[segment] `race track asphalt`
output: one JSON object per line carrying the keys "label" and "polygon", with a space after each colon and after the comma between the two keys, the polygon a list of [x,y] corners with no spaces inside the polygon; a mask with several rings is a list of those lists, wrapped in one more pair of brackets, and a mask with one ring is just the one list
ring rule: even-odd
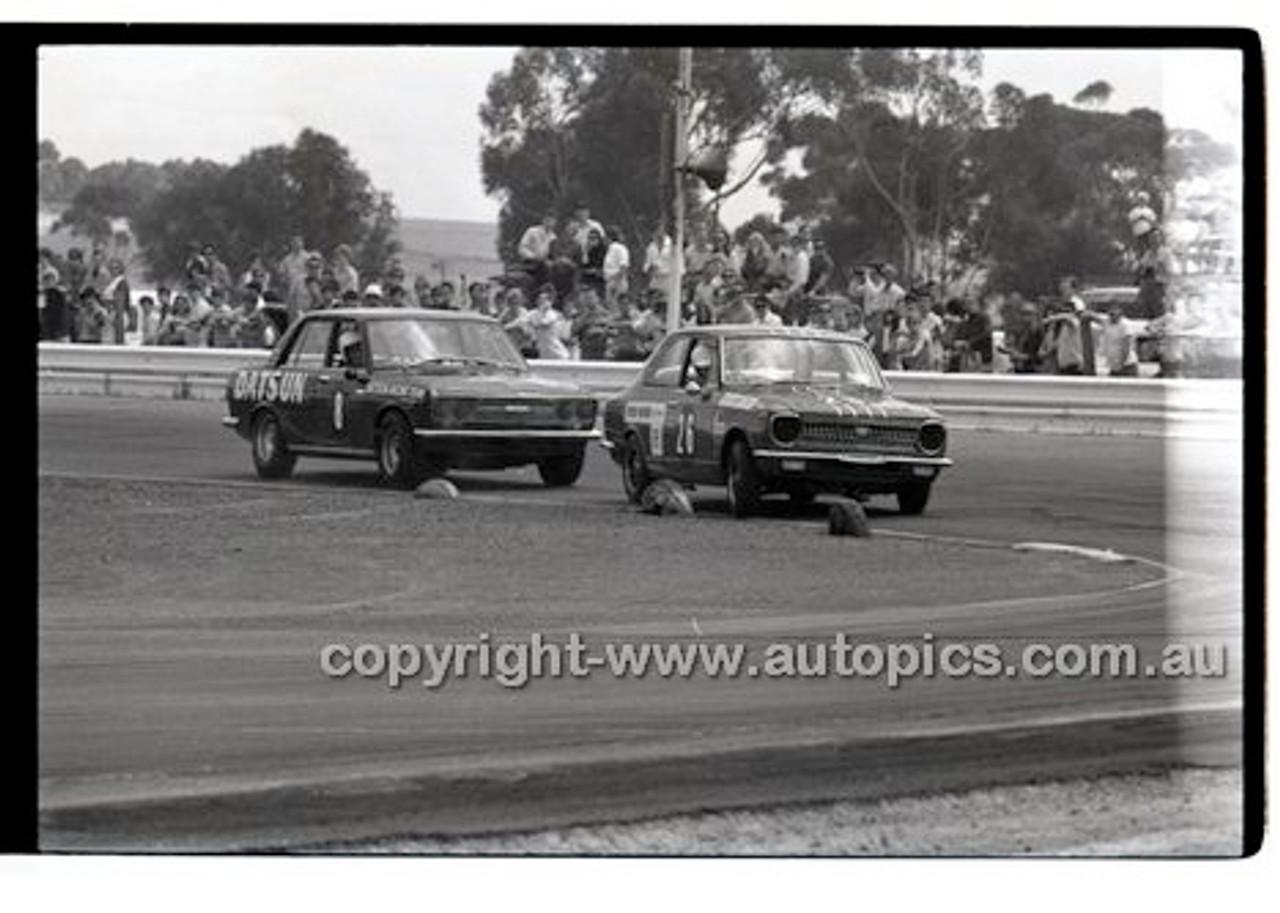
{"label": "race track asphalt", "polygon": [[[838,632],[865,643],[994,640],[1011,651],[1030,642],[1136,642],[1147,656],[1171,639],[1224,643],[1237,656],[1240,631],[1239,453],[1216,442],[954,432],[950,470],[924,516],[909,518],[873,501],[871,540],[826,537],[823,505],[797,511],[781,501],[750,522],[730,519],[715,488],[695,493],[695,519],[640,517],[622,502],[616,468],[595,447],[578,486],[548,491],[531,470],[457,475],[459,502],[428,502],[378,488],[371,464],[303,460],[290,481],[265,485],[253,475],[246,444],[219,425],[220,404],[47,396],[39,400],[40,536],[39,620],[42,843],[50,848],[195,850],[300,845],[401,833],[461,833],[803,799],[892,794],[1156,766],[1239,763],[1239,664],[1215,679],[917,679],[891,690],[881,682],[837,678],[541,679],[516,690],[472,676],[435,689],[323,676],[317,654],[326,643],[411,643],[581,635],[595,642],[826,642]],[[1019,542],[1077,546],[1140,558],[1111,564],[1070,552],[1013,550]]]}

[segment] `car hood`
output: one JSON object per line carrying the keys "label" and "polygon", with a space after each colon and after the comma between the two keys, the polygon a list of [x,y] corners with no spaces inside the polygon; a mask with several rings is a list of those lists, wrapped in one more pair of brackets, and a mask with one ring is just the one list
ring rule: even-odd
{"label": "car hood", "polygon": [[942,418],[937,412],[927,407],[904,401],[886,392],[857,387],[795,385],[781,390],[776,388],[765,391],[744,391],[740,393],[726,393],[721,399],[721,406],[733,406],[735,398],[755,401],[738,404],[750,408],[761,408],[771,411],[792,411],[807,416],[829,416],[834,417],[899,420],[912,422]]}
{"label": "car hood", "polygon": [[392,380],[431,391],[434,396],[492,398],[560,398],[591,395],[587,390],[574,383],[540,378],[530,374],[493,373],[424,374],[405,371],[378,375],[379,379]]}

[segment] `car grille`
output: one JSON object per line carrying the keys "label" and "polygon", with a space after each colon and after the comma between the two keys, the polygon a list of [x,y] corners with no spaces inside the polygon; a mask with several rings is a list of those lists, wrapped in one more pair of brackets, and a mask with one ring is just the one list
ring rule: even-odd
{"label": "car grille", "polygon": [[798,444],[818,444],[835,445],[842,449],[859,450],[888,451],[906,453],[915,451],[919,435],[919,428],[878,424],[804,420],[802,424]]}
{"label": "car grille", "polygon": [[487,400],[470,402],[459,408],[458,427],[477,430],[577,428],[580,423],[576,401],[536,401],[514,400]]}

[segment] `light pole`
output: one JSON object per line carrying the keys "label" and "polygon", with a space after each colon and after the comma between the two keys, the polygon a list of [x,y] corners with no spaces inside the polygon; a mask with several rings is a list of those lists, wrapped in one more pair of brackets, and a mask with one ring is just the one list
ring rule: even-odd
{"label": "light pole", "polygon": [[675,120],[673,133],[675,166],[673,170],[674,200],[674,233],[671,269],[670,271],[666,320],[667,331],[672,332],[679,328],[682,308],[682,279],[684,268],[684,193],[685,161],[687,157],[687,120],[692,78],[692,47],[681,47],[679,53],[679,74],[676,92]]}

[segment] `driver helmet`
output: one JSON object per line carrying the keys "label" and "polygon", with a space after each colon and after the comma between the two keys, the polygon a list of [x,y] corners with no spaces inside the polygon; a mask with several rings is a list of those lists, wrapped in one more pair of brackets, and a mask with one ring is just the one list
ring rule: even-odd
{"label": "driver helmet", "polygon": [[339,351],[343,354],[345,360],[351,361],[351,349],[359,347],[362,341],[359,333],[355,330],[349,330],[342,331],[339,337],[338,342]]}

